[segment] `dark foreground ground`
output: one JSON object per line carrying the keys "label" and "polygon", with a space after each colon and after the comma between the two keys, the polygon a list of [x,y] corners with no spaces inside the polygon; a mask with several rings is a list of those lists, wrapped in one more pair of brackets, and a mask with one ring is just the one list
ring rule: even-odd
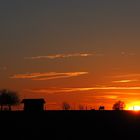
{"label": "dark foreground ground", "polygon": [[84,138],[85,140],[92,139],[98,140],[99,139],[131,139],[140,138],[140,112],[120,111],[47,111],[45,112],[0,112],[0,140],[2,136],[3,137],[5,138],[2,139],[6,139],[10,136],[12,140],[16,139],[20,140],[25,139],[29,139],[50,140],[55,139],[59,140],[64,139],[70,139],[72,140]]}

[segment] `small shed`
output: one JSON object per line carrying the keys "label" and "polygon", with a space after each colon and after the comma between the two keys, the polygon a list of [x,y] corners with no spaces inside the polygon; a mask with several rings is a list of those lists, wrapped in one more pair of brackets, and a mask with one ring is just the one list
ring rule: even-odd
{"label": "small shed", "polygon": [[44,108],[45,100],[41,98],[42,99],[23,99],[21,103],[25,104],[24,105],[24,111],[41,111],[46,110]]}

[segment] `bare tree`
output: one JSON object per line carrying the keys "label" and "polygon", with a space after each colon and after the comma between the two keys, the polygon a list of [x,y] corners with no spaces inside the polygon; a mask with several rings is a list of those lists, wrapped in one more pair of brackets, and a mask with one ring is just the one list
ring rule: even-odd
{"label": "bare tree", "polygon": [[66,102],[63,102],[62,105],[62,109],[65,110],[70,110],[71,108],[70,104]]}
{"label": "bare tree", "polygon": [[4,106],[8,106],[9,110],[10,112],[12,108],[11,107],[11,106],[19,104],[20,100],[18,94],[16,92],[5,89],[1,90],[0,91],[0,103],[1,109],[2,111]]}
{"label": "bare tree", "polygon": [[117,101],[113,106],[113,110],[123,110],[125,107],[125,103],[122,101]]}

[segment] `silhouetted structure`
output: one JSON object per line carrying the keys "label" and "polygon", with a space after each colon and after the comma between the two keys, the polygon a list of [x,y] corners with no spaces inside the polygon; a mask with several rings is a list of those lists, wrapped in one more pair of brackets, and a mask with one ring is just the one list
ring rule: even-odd
{"label": "silhouetted structure", "polygon": [[23,99],[21,103],[24,103],[24,111],[41,111],[46,110],[44,108],[45,100],[43,99]]}
{"label": "silhouetted structure", "polygon": [[100,110],[105,110],[105,107],[104,106],[100,106],[99,109]]}

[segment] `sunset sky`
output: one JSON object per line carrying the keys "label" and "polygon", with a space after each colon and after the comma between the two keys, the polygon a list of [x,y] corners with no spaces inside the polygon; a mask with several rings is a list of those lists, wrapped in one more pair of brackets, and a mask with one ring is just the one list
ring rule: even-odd
{"label": "sunset sky", "polygon": [[82,0],[21,0],[2,0],[0,3],[0,65],[0,89],[8,88],[19,92],[21,98],[45,98],[47,103],[46,106],[49,109],[61,109],[62,102],[65,101],[71,104],[73,109],[78,107],[81,104],[90,108],[97,108],[101,105],[104,105],[108,109],[112,109],[113,104],[120,99],[126,103],[127,107],[136,105],[140,105],[140,1],[136,0]]}

